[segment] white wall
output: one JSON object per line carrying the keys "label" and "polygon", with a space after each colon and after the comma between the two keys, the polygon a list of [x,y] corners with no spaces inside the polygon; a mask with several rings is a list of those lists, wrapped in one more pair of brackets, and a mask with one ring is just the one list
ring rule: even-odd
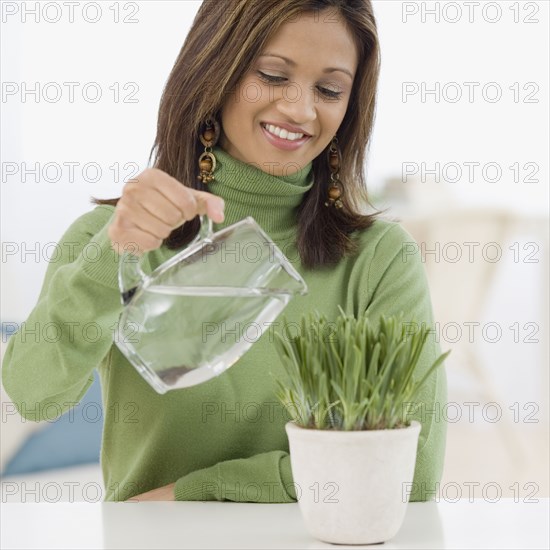
{"label": "white wall", "polygon": [[[55,19],[55,9],[41,13],[39,24],[31,14],[22,23],[22,9],[12,17],[4,12],[6,22],[2,24],[2,76],[5,88],[13,81],[18,87],[18,94],[2,97],[2,159],[4,174],[2,185],[2,240],[4,244],[2,263],[2,321],[22,321],[34,306],[51,250],[44,245],[57,241],[75,218],[92,208],[89,199],[92,195],[103,198],[119,196],[124,180],[133,168],[123,169],[127,162],[145,169],[155,134],[157,110],[162,89],[200,2],[120,2],[120,21],[129,16],[138,23],[114,23],[115,12],[109,9],[113,2],[100,2],[101,16],[97,23],[86,23],[82,9],[74,9],[74,22],[70,23],[67,9],[61,10],[62,18],[58,23],[48,23],[46,19]],[[23,162],[32,169],[37,161],[41,168],[52,161],[62,168],[59,183],[49,183],[57,178],[52,167],[37,184],[30,174],[24,184],[20,173],[10,176],[8,163],[15,163],[21,171]],[[37,103],[33,95],[22,96],[22,82],[31,88],[37,82],[55,98],[55,87],[47,87],[47,83],[58,83],[63,93],[59,101],[47,102],[42,96]],[[82,91],[87,84],[90,97],[96,88],[101,90],[102,98],[94,103],[83,98]],[[98,163],[102,178],[95,183],[96,174],[91,165],[89,174],[82,169],[88,163]],[[116,162],[121,166],[119,183],[114,181],[114,171],[110,169]],[[73,104],[69,100],[69,82],[77,82]],[[64,163],[77,163],[73,182]],[[34,247],[38,250],[41,260],[23,252]],[[115,103],[114,85],[120,88],[119,100]],[[93,20],[97,14],[91,8],[86,17]],[[124,103],[123,98],[138,100],[134,103]],[[10,252],[15,246],[19,252],[13,256]],[[25,288],[13,282],[26,281]],[[132,17],[134,3],[139,9]],[[35,2],[26,2],[30,10]],[[63,2],[54,3],[63,8]]]}

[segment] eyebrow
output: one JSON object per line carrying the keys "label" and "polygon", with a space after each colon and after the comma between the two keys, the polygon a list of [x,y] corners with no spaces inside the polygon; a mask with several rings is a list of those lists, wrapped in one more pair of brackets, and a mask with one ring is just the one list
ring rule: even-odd
{"label": "eyebrow", "polygon": [[[293,67],[297,66],[295,61],[281,55],[269,52],[265,52],[258,57],[266,57],[266,56],[279,58],[285,61],[289,65]],[[329,73],[333,72],[338,71],[342,72],[346,74],[353,80],[354,78],[351,72],[344,68],[336,68],[330,67],[332,68],[325,68],[322,73]]]}

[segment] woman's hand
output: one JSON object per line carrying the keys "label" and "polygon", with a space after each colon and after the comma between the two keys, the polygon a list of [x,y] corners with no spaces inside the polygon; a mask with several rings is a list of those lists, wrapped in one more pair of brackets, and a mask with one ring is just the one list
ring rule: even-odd
{"label": "woman's hand", "polygon": [[175,496],[174,492],[175,482],[170,484],[163,487],[157,488],[142,494],[131,497],[126,501],[139,501],[137,502],[146,501],[175,501]]}
{"label": "woman's hand", "polygon": [[125,184],[122,195],[115,208],[115,215],[108,231],[113,247],[121,253],[127,245],[131,244],[130,252],[139,255],[147,251],[159,248],[163,240],[176,228],[199,215],[207,214],[214,222],[221,223],[223,219],[224,200],[209,193],[188,188],[162,170],[151,168],[144,171],[135,178]]}

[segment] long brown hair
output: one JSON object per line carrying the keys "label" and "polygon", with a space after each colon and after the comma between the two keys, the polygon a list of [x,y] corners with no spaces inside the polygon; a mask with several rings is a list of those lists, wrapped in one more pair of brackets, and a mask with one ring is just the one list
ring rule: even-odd
{"label": "long brown hair", "polygon": [[[188,187],[204,191],[208,189],[197,179],[198,167],[197,160],[204,148],[198,137],[206,119],[212,116],[218,117],[226,99],[237,86],[273,33],[288,20],[296,18],[299,14],[332,8],[338,10],[354,38],[358,48],[359,62],[347,111],[337,133],[342,159],[340,178],[344,190],[341,209],[325,206],[330,179],[327,150],[314,159],[312,165],[314,184],[297,209],[298,233],[296,244],[304,267],[313,268],[337,263],[344,255],[356,253],[357,243],[352,237],[353,232],[370,227],[380,211],[366,215],[359,212],[360,207],[369,205],[363,169],[374,122],[376,96],[380,67],[380,54],[376,22],[370,0],[204,0],[197,14],[168,79],[160,102],[156,137],[149,159],[154,155],[154,167],[164,171]],[[174,230],[162,243],[171,249],[179,249],[191,241],[199,230],[199,220],[197,216]],[[116,205],[119,199],[92,199],[92,203]]]}

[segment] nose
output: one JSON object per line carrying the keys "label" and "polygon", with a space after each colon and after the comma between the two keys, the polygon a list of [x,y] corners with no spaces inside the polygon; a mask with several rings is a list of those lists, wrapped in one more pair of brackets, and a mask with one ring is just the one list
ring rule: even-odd
{"label": "nose", "polygon": [[315,120],[317,116],[316,111],[315,98],[314,91],[295,82],[291,82],[284,87],[282,91],[282,95],[277,103],[277,107],[280,113],[292,120],[297,124],[303,124]]}

